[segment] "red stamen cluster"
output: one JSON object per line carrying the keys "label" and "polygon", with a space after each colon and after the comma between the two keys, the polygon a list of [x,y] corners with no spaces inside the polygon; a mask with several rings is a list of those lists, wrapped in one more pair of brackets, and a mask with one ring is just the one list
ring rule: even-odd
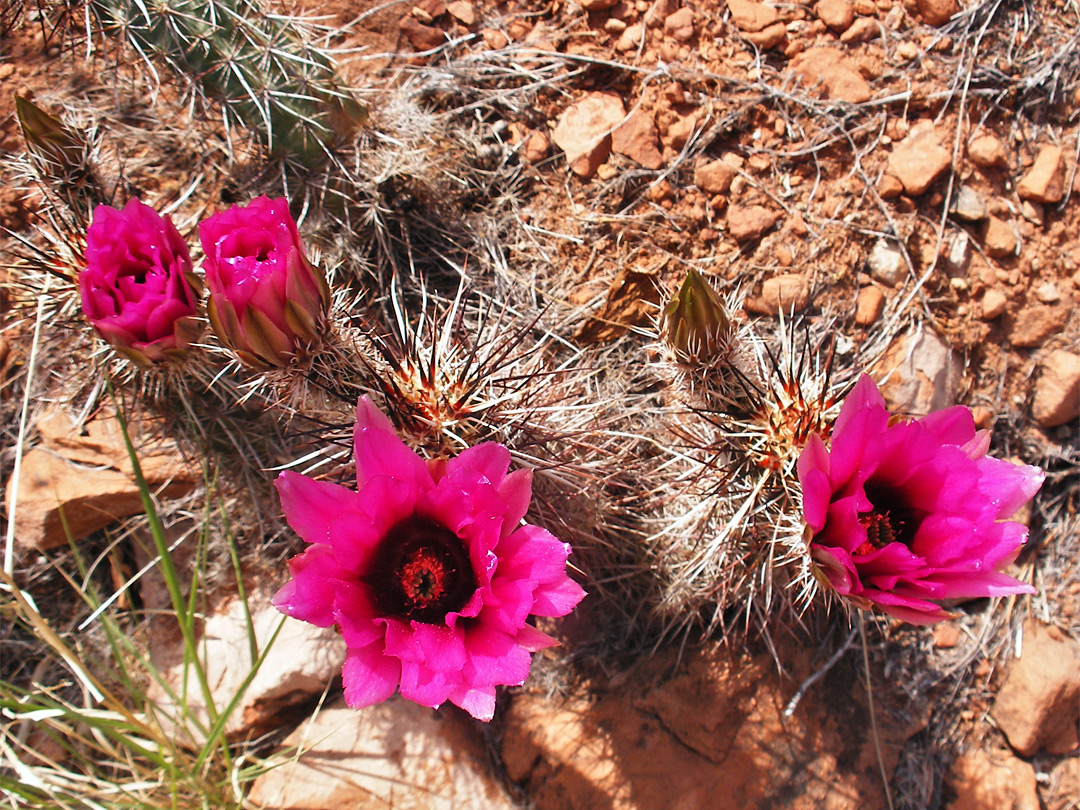
{"label": "red stamen cluster", "polygon": [[445,592],[446,569],[442,561],[429,551],[419,548],[411,554],[409,559],[399,570],[398,574],[402,590],[415,607],[425,608],[440,598]]}

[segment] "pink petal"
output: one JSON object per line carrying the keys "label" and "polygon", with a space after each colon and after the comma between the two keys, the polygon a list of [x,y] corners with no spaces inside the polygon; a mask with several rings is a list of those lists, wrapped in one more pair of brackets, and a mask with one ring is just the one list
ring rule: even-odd
{"label": "pink petal", "polygon": [[365,396],[358,401],[356,424],[354,430],[354,449],[357,468],[358,487],[362,489],[369,480],[381,474],[400,480],[413,483],[421,491],[432,488],[434,483],[425,463],[416,453],[406,447],[394,430],[389,419]]}
{"label": "pink petal", "polygon": [[507,534],[516,529],[527,512],[531,499],[531,493],[533,474],[532,469],[519,469],[510,473],[498,488],[499,494],[506,504],[508,510],[504,516],[503,533]]}
{"label": "pink petal", "polygon": [[937,568],[963,561],[982,544],[984,539],[989,539],[984,533],[984,529],[991,529],[994,537],[1000,536],[1000,530],[993,530],[992,526],[982,527],[965,517],[935,514],[926,517],[921,523],[911,544],[912,551],[924,559],[928,566]]}
{"label": "pink petal", "polygon": [[379,614],[369,588],[361,582],[338,582],[335,589],[333,605],[333,617],[348,647],[366,647],[384,638],[386,630],[385,621]]}
{"label": "pink petal", "polygon": [[525,624],[517,633],[514,637],[515,643],[531,653],[559,645],[559,641],[554,638],[530,625]]}
{"label": "pink petal", "polygon": [[292,578],[272,598],[271,603],[285,615],[322,627],[328,627],[336,623],[333,610],[336,589],[341,583],[341,578],[349,575],[336,564],[331,551],[324,546],[311,546],[288,562]]}
{"label": "pink petal", "polygon": [[333,517],[345,513],[355,512],[359,507],[357,493],[331,482],[316,481],[291,471],[283,471],[275,482],[281,501],[282,509],[288,523],[307,543],[329,543],[330,524]]}
{"label": "pink petal", "polygon": [[797,462],[798,475],[802,488],[804,520],[817,532],[824,528],[829,504],[832,496],[832,488],[829,475],[831,466],[828,454],[820,437],[814,433],[809,439]]}
{"label": "pink petal", "polygon": [[880,462],[880,451],[876,451],[886,431],[889,415],[884,406],[867,408],[850,412],[845,427],[841,430],[838,423],[834,429],[830,457],[830,481],[835,490],[860,483],[872,474]]}
{"label": "pink petal", "polygon": [[833,429],[834,436],[846,430],[848,424],[855,414],[865,409],[885,409],[885,402],[873,380],[864,373],[846,397]]}
{"label": "pink petal", "polygon": [[451,701],[476,719],[487,723],[493,718],[495,707],[495,690],[492,686],[478,689],[467,689],[456,691],[449,697]]}
{"label": "pink petal", "polygon": [[484,595],[483,611],[480,617],[482,621],[507,633],[514,633],[524,626],[534,607],[534,592],[538,584],[533,580],[524,580],[498,576],[491,584],[490,588]]}
{"label": "pink petal", "polygon": [[397,690],[401,676],[401,664],[397,659],[383,654],[378,644],[373,644],[366,647],[348,649],[342,672],[345,702],[353,709],[361,709],[388,699]]}
{"label": "pink petal", "polygon": [[927,566],[923,558],[914,554],[905,544],[894,542],[864,554],[853,554],[852,559],[859,573],[861,579],[865,580],[866,576],[879,576],[918,570]]}
{"label": "pink petal", "polygon": [[938,445],[950,445],[965,446],[976,437],[976,433],[973,416],[971,410],[965,406],[959,405],[932,412],[917,421],[933,438]]}
{"label": "pink petal", "polygon": [[383,476],[378,476],[367,481],[357,495],[357,503],[372,524],[380,533],[384,533],[403,520],[413,515],[416,510],[419,493],[414,482]]}
{"label": "pink petal", "polygon": [[406,661],[423,663],[432,672],[447,672],[460,670],[466,660],[465,634],[462,629],[413,621],[409,622],[395,619],[387,622],[386,631],[386,652]]}
{"label": "pink petal", "polygon": [[850,595],[859,585],[857,572],[848,552],[841,548],[812,545],[812,558],[827,579],[834,590],[841,595]]}
{"label": "pink petal", "polygon": [[503,528],[507,505],[495,488],[476,476],[468,476],[459,472],[458,476],[447,473],[434,487],[423,494],[418,510],[423,515],[445,526],[460,536],[465,536],[468,527],[473,526],[488,539],[484,543],[484,550],[492,549],[504,533]]}
{"label": "pink petal", "polygon": [[460,672],[435,672],[422,663],[414,661],[402,661],[401,666],[401,677],[400,690],[403,697],[418,704],[432,708],[438,708],[448,699],[452,691],[462,687],[462,680]]}
{"label": "pink petal", "polygon": [[530,524],[525,524],[500,541],[497,550],[499,557],[497,576],[532,580],[538,582],[554,582],[566,577],[565,566],[571,550],[569,544],[560,541],[546,529]]}
{"label": "pink petal", "polygon": [[1016,594],[1033,594],[1038,591],[1031,585],[1000,572],[989,571],[987,572],[963,572],[938,574],[933,577],[934,581],[944,586],[944,595],[940,598],[949,598],[1001,597]]}
{"label": "pink petal", "polygon": [[488,484],[498,489],[505,479],[510,463],[510,454],[506,447],[494,442],[488,442],[465,449],[461,454],[447,462],[446,477],[462,476],[465,480],[476,481]]}
{"label": "pink petal", "polygon": [[530,653],[518,645],[512,636],[481,624],[468,629],[465,639],[467,662],[464,668],[465,683],[472,687],[482,687],[496,685],[520,685],[527,679],[531,661]]}
{"label": "pink petal", "polygon": [[947,612],[937,604],[918,599],[904,597],[882,591],[867,589],[861,595],[871,601],[885,613],[908,623],[919,625],[926,625],[953,618],[954,614]]}
{"label": "pink petal", "polygon": [[328,542],[339,564],[357,576],[364,574],[380,541],[385,536],[385,532],[371,522],[365,513],[355,510],[348,512],[327,515],[328,527]]}
{"label": "pink petal", "polygon": [[870,503],[863,494],[838,499],[829,505],[824,529],[813,538],[813,544],[831,548],[843,548],[849,552],[853,552],[867,542],[866,528],[859,522],[859,514],[870,509]]}
{"label": "pink petal", "polygon": [[1013,563],[1028,541],[1028,527],[1022,523],[1010,521],[999,521],[983,530],[983,534],[986,544],[981,550],[982,557],[987,566],[994,569],[999,569]]}
{"label": "pink petal", "polygon": [[533,606],[532,613],[539,616],[557,617],[569,614],[586,595],[584,589],[567,576],[564,581],[554,584],[541,586],[535,593],[535,601]]}
{"label": "pink petal", "polygon": [[987,457],[977,461],[980,478],[978,488],[980,493],[994,508],[994,515],[998,518],[1008,518],[1035,496],[1045,479],[1045,472],[1037,467],[1025,465],[1016,465],[1006,460]]}

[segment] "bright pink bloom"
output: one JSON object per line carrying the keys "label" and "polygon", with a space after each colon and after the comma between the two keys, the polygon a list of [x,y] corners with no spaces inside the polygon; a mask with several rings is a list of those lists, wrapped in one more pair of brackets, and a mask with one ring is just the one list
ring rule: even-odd
{"label": "bright pink bloom", "polygon": [[254,200],[246,207],[237,206],[213,215],[199,224],[199,233],[205,255],[203,266],[209,291],[208,314],[215,333],[246,363],[257,368],[288,365],[299,349],[317,344],[324,332],[326,313],[330,302],[329,291],[321,271],[308,263],[297,227],[284,198],[273,199],[263,196]]}
{"label": "bright pink bloom", "polygon": [[121,211],[105,205],[96,206],[86,237],[86,266],[79,276],[81,302],[85,316],[103,338],[128,358],[142,366],[183,358],[185,350],[198,335],[199,330],[195,316],[198,299],[192,283],[192,264],[186,244],[171,221],[137,199],[131,199]]}
{"label": "bright pink bloom", "polygon": [[531,653],[556,642],[526,622],[529,616],[564,616],[586,595],[565,573],[570,547],[540,527],[521,523],[531,499],[531,470],[509,472],[509,450],[495,442],[478,445],[445,462],[424,461],[400,441],[387,418],[365,397],[359,401],[354,436],[358,491],[284,471],[276,481],[286,519],[311,546],[289,562],[293,578],[274,596],[274,604],[285,614],[322,627],[337,626],[348,645],[343,675],[346,703],[358,709],[386,699],[399,689],[404,698],[435,708],[448,700],[485,722],[493,717],[496,685],[522,685],[529,672]]}
{"label": "bright pink bloom", "polygon": [[911,623],[926,624],[951,617],[937,602],[950,599],[1034,593],[1034,588],[998,571],[1013,561],[1028,537],[1025,525],[1006,520],[1036,494],[1045,476],[1041,469],[988,457],[989,434],[976,431],[970,409],[958,405],[916,420],[893,422],[873,381],[864,375],[844,402],[833,432],[829,451],[818,436],[813,436],[798,461],[805,521],[813,531],[811,555],[834,590],[861,607],[876,606],[885,613]]}

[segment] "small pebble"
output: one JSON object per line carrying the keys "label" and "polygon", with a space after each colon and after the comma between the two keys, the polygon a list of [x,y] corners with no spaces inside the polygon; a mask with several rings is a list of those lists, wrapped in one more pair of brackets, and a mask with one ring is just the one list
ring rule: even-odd
{"label": "small pebble", "polygon": [[1005,311],[1009,299],[1001,292],[997,290],[991,289],[984,294],[982,301],[982,316],[984,320],[993,320],[1001,316]]}

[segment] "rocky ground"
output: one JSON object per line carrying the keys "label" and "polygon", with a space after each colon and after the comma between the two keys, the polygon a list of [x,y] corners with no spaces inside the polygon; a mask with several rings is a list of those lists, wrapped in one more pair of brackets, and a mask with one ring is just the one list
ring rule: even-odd
{"label": "rocky ground", "polygon": [[[1014,600],[926,630],[880,625],[868,644],[841,621],[811,645],[795,630],[724,643],[709,638],[635,654],[595,655],[570,677],[563,654],[538,662],[534,685],[515,692],[490,728],[447,708],[436,714],[396,699],[358,715],[344,708],[334,678],[344,654],[341,638],[287,625],[226,731],[235,740],[267,735],[268,745],[303,745],[309,752],[254,782],[252,805],[303,810],[337,807],[735,808],[916,807],[968,810],[1080,808],[1080,578],[1077,506],[1080,400],[1080,174],[1080,8],[1067,0],[830,0],[772,3],[749,0],[625,0],[367,3],[331,0],[309,10],[352,25],[338,40],[347,79],[371,89],[407,82],[416,70],[443,70],[446,79],[428,100],[437,111],[463,106],[458,82],[496,94],[529,84],[529,105],[505,103],[505,118],[484,121],[485,143],[516,169],[512,209],[535,242],[510,246],[508,262],[534,267],[538,249],[563,279],[559,304],[582,314],[572,336],[582,344],[605,344],[649,334],[658,305],[691,266],[744,295],[743,316],[767,320],[794,314],[833,321],[841,352],[874,359],[892,408],[917,415],[958,402],[972,406],[978,425],[993,430],[995,452],[1046,467],[1049,483],[1030,517],[1033,549],[1018,564],[1041,590],[1034,600]],[[49,582],[47,549],[66,544],[58,499],[70,532],[84,537],[143,509],[116,425],[97,417],[79,436],[63,408],[41,413],[17,483],[7,465],[11,438],[5,435],[5,484],[20,487],[16,531],[29,581]],[[89,84],[92,67],[28,10],[0,49],[0,151],[14,157],[24,149],[11,106],[13,92],[45,102]],[[230,696],[250,669],[242,611],[227,595],[209,605],[203,626],[216,696]],[[16,319],[7,296],[0,355],[7,401],[19,399],[30,343],[25,320]],[[168,451],[143,448],[143,465],[162,499],[184,499],[202,477]],[[0,226],[25,236],[39,219],[40,197],[11,180],[0,189]],[[276,623],[266,583],[252,583],[253,625],[262,642]],[[185,679],[174,639],[154,635],[156,664],[177,684]],[[161,583],[148,575],[139,586],[143,610],[169,605]],[[166,192],[176,175],[167,168],[143,189]],[[570,622],[562,630],[569,650],[588,633]],[[809,681],[835,650],[842,655],[820,680]]]}

